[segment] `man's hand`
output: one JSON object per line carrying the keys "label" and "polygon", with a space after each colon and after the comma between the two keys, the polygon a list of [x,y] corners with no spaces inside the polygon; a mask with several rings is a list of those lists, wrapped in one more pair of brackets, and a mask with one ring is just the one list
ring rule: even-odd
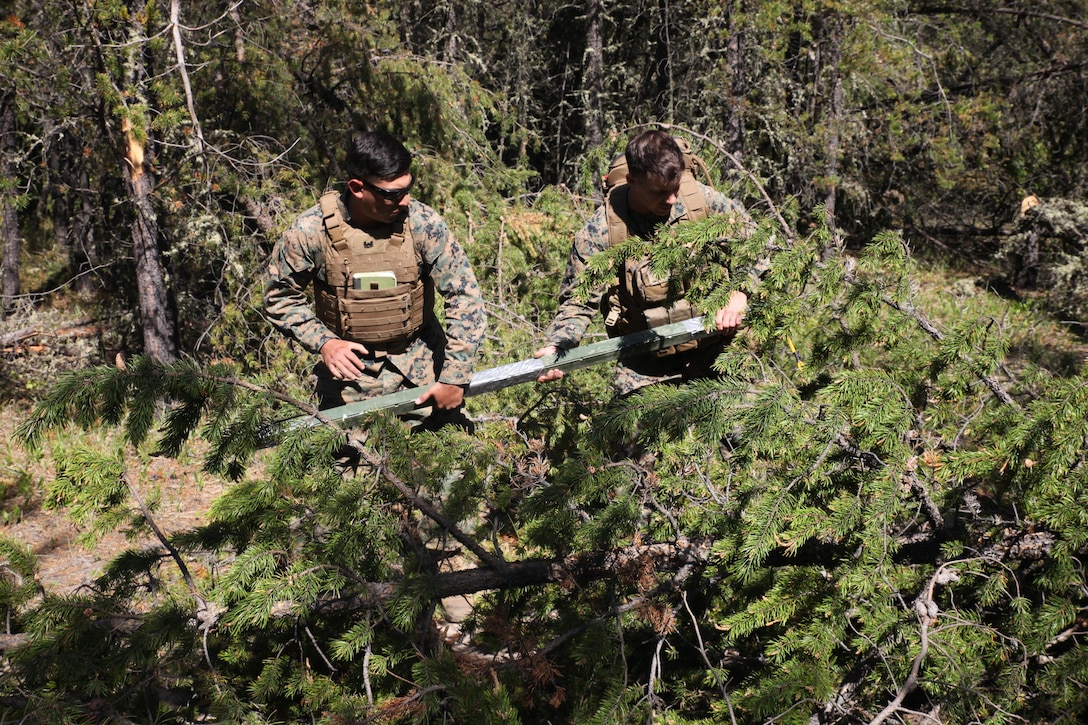
{"label": "man's hand", "polygon": [[436,382],[414,401],[414,405],[422,407],[429,398],[435,407],[444,410],[452,410],[461,405],[464,399],[464,388],[460,386]]}
{"label": "man's hand", "polygon": [[[538,382],[550,382],[561,378],[565,375],[562,370],[553,368],[541,374],[537,379]],[[533,357],[538,359],[542,357],[557,355],[559,351],[556,345],[546,345],[533,353]]]}
{"label": "man's hand", "polygon": [[353,380],[358,379],[364,374],[365,364],[355,353],[367,354],[368,350],[362,344],[341,339],[333,339],[328,341],[321,347],[320,354],[323,361],[333,378],[339,380]]}
{"label": "man's hand", "polygon": [[729,301],[726,307],[718,310],[715,316],[715,321],[716,329],[720,331],[728,331],[737,329],[742,323],[746,312],[748,299],[746,293],[736,290],[731,293]]}

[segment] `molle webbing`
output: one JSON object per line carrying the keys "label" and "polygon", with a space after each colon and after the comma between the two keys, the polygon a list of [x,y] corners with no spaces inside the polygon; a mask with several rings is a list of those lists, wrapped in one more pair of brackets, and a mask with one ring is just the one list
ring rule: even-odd
{"label": "molle webbing", "polygon": [[[337,204],[338,192],[328,192],[320,199],[326,234],[326,285],[315,280],[315,305],[319,319],[341,338],[361,343],[376,353],[395,353],[403,351],[422,326],[424,314],[424,284],[419,278],[419,267],[408,221],[374,230],[379,236],[374,236],[345,223]],[[396,285],[383,289],[355,289],[353,278],[356,273],[392,272],[396,279]]]}

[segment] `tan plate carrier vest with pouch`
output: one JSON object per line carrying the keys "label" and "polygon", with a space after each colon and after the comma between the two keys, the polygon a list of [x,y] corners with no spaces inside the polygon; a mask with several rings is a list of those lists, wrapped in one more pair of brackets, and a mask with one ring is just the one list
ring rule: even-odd
{"label": "tan plate carrier vest with pouch", "polygon": [[339,191],[330,191],[322,195],[320,205],[325,227],[326,284],[315,279],[315,305],[318,318],[340,338],[363,344],[376,357],[403,352],[423,325],[425,305],[425,286],[419,275],[419,265],[407,218],[398,225],[392,225],[393,232],[388,236],[375,237],[346,223],[339,209]]}
{"label": "tan plate carrier vest with pouch", "polygon": [[[670,289],[670,276],[660,277],[652,272],[649,258],[625,259],[617,284],[601,298],[606,330],[610,338],[693,318],[701,313],[684,298],[685,289]],[[626,159],[622,155],[612,162],[604,181],[610,248],[630,237],[626,220],[629,215]],[[692,153],[689,145],[682,139],[675,139],[683,152],[686,167],[682,175],[678,195],[683,202],[685,213],[672,223],[706,218],[708,214],[706,199],[695,177],[694,171],[700,170],[710,183],[709,172],[704,162]],[[715,337],[681,343],[655,352],[653,356],[664,357],[695,349]]]}

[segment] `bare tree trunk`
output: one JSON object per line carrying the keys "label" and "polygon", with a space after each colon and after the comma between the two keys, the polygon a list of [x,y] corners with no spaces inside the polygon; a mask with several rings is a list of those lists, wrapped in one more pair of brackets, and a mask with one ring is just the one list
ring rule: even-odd
{"label": "bare tree trunk", "polygon": [[53,230],[54,247],[64,258],[68,260],[71,247],[71,232],[70,228],[71,210],[71,195],[75,191],[70,181],[71,165],[67,156],[67,134],[58,131],[55,122],[51,119],[45,119],[43,123],[43,135],[46,140],[45,144],[46,166],[48,170],[48,180],[43,194],[51,198],[50,211]]}
{"label": "bare tree trunk", "polygon": [[458,16],[456,4],[456,0],[449,0],[448,6],[447,23],[447,34],[445,52],[445,60],[455,63],[458,59],[459,47]]}
{"label": "bare tree trunk", "polygon": [[75,277],[74,288],[79,294],[88,295],[93,291],[95,278],[92,273],[97,255],[94,220],[95,216],[94,209],[96,202],[95,193],[90,190],[89,174],[86,162],[81,159],[77,171],[73,172],[78,191],[78,203],[76,212],[71,224],[72,234],[70,265]]}
{"label": "bare tree trunk", "polygon": [[841,168],[841,128],[843,112],[843,97],[841,64],[842,58],[841,49],[844,19],[833,14],[825,19],[823,24],[827,46],[825,67],[828,75],[830,105],[827,111],[826,124],[828,131],[826,146],[827,182],[824,197],[824,203],[826,222],[831,230],[835,229],[838,178]]}
{"label": "bare tree trunk", "polygon": [[674,50],[672,41],[671,20],[671,11],[669,0],[662,0],[661,8],[662,12],[662,34],[664,49],[664,64],[666,88],[666,118],[671,122],[675,121],[675,95],[676,91],[674,77]]}
{"label": "bare tree trunk", "polygon": [[726,5],[728,28],[728,35],[725,55],[730,82],[728,97],[723,109],[726,148],[740,164],[744,162],[744,143],[745,121],[743,113],[743,102],[748,90],[747,83],[744,35],[736,20],[737,7],[735,3],[731,2]]}
{"label": "bare tree trunk", "polygon": [[[144,168],[133,166],[125,183],[135,210],[131,231],[136,268],[136,283],[145,353],[163,362],[172,362],[177,359],[178,353],[176,321],[167,291],[165,271],[158,243],[159,229],[153,205],[153,178]],[[132,160],[131,154],[126,160]]]}
{"label": "bare tree trunk", "polygon": [[[178,352],[176,315],[168,293],[165,270],[159,243],[160,232],[153,201],[154,179],[147,156],[151,148],[152,130],[145,116],[126,108],[122,124],[123,143],[121,147],[121,162],[126,188],[135,213],[130,225],[136,269],[136,284],[145,353],[163,362],[176,362]],[[133,75],[131,87],[147,90],[147,76],[143,56],[147,43],[146,35],[138,22],[139,14],[133,13],[132,38],[129,72]],[[138,132],[135,123],[142,124]]]}
{"label": "bare tree trunk", "polygon": [[[18,218],[11,191],[0,190],[0,256],[0,317],[6,317],[14,311],[15,301],[20,292],[19,279],[19,255]],[[3,165],[0,171],[0,179],[15,180],[14,158],[15,154],[15,115],[14,111],[15,95],[14,89],[8,88],[0,96],[0,157]]]}
{"label": "bare tree trunk", "polygon": [[593,149],[603,142],[603,122],[602,101],[604,77],[603,64],[602,18],[603,12],[602,0],[586,0],[586,21],[585,70],[583,76],[583,82],[586,146]]}

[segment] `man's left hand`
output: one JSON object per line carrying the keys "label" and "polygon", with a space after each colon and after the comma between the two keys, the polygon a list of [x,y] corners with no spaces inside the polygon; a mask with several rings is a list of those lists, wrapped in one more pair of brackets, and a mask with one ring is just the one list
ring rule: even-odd
{"label": "man's left hand", "polygon": [[731,293],[729,301],[726,307],[718,310],[715,316],[715,325],[717,330],[722,331],[734,330],[740,327],[743,321],[747,307],[748,298],[746,293],[736,290]]}
{"label": "man's left hand", "polygon": [[429,398],[434,406],[443,410],[453,410],[462,404],[464,399],[464,387],[436,382],[413,402],[417,407],[425,404]]}

